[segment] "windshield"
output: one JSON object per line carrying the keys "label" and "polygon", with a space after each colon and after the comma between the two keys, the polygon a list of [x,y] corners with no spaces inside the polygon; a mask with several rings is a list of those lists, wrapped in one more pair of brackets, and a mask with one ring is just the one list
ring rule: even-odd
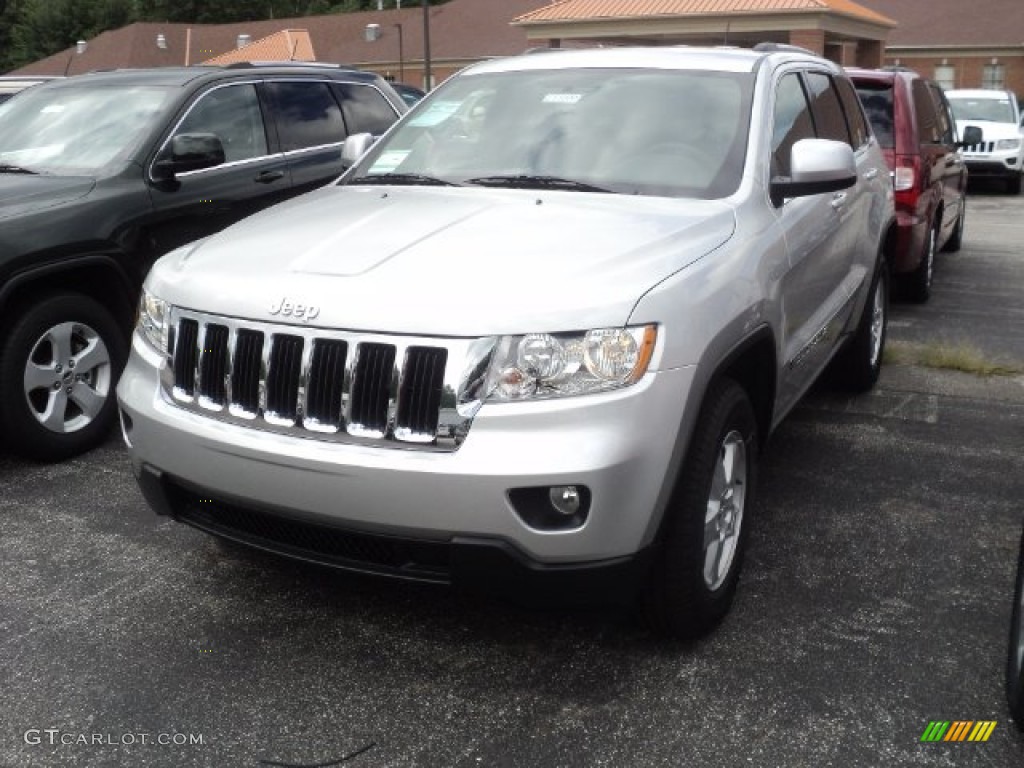
{"label": "windshield", "polygon": [[344,178],[349,183],[465,184],[707,198],[723,197],[735,191],[741,178],[748,130],[752,85],[752,75],[704,71],[605,69],[562,69],[469,75],[454,78],[421,103]]}
{"label": "windshield", "polygon": [[129,156],[141,137],[149,130],[164,104],[171,99],[173,92],[167,88],[148,86],[99,86],[77,83],[57,88],[31,88],[0,106],[0,165],[17,167],[32,172],[62,175],[90,174],[115,161],[123,161]]}
{"label": "windshield", "polygon": [[956,120],[978,120],[1007,123],[1015,123],[1015,116],[1013,107],[1008,97],[998,98],[979,98],[950,96],[946,94],[951,106]]}

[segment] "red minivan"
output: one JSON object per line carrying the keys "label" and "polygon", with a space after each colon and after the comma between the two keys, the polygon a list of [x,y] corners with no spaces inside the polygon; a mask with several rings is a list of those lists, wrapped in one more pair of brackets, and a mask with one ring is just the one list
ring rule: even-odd
{"label": "red minivan", "polygon": [[908,298],[920,302],[927,301],[931,293],[935,256],[938,250],[959,251],[964,231],[967,169],[959,154],[955,124],[950,107],[939,85],[910,70],[899,68],[875,70],[847,68],[892,173],[897,217],[897,237],[892,256],[893,271],[898,276]]}

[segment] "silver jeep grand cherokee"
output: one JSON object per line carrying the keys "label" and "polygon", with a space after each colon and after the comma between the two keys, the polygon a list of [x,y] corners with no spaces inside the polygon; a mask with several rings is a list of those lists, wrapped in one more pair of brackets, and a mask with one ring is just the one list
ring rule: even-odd
{"label": "silver jeep grand cherokee", "polygon": [[[494,593],[638,600],[656,628],[684,638],[707,631],[724,615],[735,592],[754,495],[759,453],[767,436],[830,362],[845,385],[865,390],[877,380],[885,337],[888,280],[884,245],[894,216],[888,172],[851,86],[838,67],[798,49],[764,46],[752,50],[681,48],[615,49],[540,53],[476,65],[447,81],[368,151],[338,182],[260,214],[158,261],[146,280],[131,357],[118,389],[124,434],[143,493],[155,510],[223,538],[319,564],[410,579],[467,585]],[[350,157],[368,137],[350,137]]]}

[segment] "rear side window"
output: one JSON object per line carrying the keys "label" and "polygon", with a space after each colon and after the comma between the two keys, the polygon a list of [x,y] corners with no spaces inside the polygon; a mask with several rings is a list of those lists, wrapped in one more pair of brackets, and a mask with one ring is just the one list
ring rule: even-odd
{"label": "rear side window", "polygon": [[940,87],[934,83],[928,83],[928,90],[934,103],[936,119],[940,140],[945,144],[953,144],[955,141],[955,124],[952,118],[949,106],[944,96]]}
{"label": "rear side window", "polygon": [[890,149],[894,148],[893,113],[893,91],[891,85],[882,83],[858,83],[856,86],[857,92],[873,131],[881,147]]}
{"label": "rear side window", "polygon": [[397,120],[397,112],[377,88],[357,84],[339,83],[334,86],[341,100],[345,121],[351,133],[370,133],[374,135],[381,135]]}
{"label": "rear side window", "polygon": [[282,150],[286,152],[309,147],[322,146],[342,142],[346,136],[345,127],[340,109],[327,84],[323,82],[313,82],[290,81],[286,82],[268,82],[266,87],[277,123]]}
{"label": "rear side window", "polygon": [[833,84],[832,78],[822,73],[808,73],[807,77],[813,114],[818,138],[840,141],[852,145],[851,138],[838,94]]}
{"label": "rear side window", "polygon": [[851,83],[845,79],[836,79],[836,85],[842,101],[842,106],[845,113],[850,130],[852,141],[852,146],[856,149],[865,145],[870,137],[870,130],[867,124],[858,98]]}
{"label": "rear side window", "polygon": [[912,85],[912,96],[917,123],[920,142],[932,144],[939,143],[941,136],[936,114],[935,105],[926,83],[921,80],[913,80]]}

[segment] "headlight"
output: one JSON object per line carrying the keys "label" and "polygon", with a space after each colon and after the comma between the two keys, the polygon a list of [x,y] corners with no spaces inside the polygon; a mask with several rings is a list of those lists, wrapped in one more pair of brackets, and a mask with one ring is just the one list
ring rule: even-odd
{"label": "headlight", "polygon": [[1020,139],[1003,139],[996,142],[996,149],[1001,150],[1008,150],[1017,149],[1021,143]]}
{"label": "headlight", "polygon": [[168,303],[154,295],[144,288],[140,299],[137,328],[147,342],[160,352],[166,354],[168,350]]}
{"label": "headlight", "polygon": [[656,326],[593,330],[579,333],[552,334],[540,333],[500,338],[479,389],[471,394],[472,399],[500,402],[587,394],[619,388],[636,382],[646,372],[652,356],[656,338]]}

